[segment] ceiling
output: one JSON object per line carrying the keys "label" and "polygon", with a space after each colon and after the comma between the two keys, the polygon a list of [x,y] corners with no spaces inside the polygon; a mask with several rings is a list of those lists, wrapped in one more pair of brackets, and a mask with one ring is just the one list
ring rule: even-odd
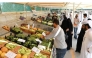
{"label": "ceiling", "polygon": [[75,9],[73,10],[80,9],[92,9],[92,3],[90,2],[87,3],[86,1],[86,3],[82,2],[15,2],[13,3],[25,4],[31,6],[37,6],[44,7],[53,8],[57,8],[70,9]]}

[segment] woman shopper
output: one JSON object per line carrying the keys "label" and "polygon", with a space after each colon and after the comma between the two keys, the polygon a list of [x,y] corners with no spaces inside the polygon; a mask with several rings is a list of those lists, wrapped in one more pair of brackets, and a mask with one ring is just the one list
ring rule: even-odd
{"label": "woman shopper", "polygon": [[62,21],[61,28],[64,30],[65,34],[69,35],[68,36],[66,40],[67,46],[67,50],[70,50],[72,46],[72,36],[73,26],[70,18],[66,19],[68,18],[64,15],[63,14],[64,20]]}

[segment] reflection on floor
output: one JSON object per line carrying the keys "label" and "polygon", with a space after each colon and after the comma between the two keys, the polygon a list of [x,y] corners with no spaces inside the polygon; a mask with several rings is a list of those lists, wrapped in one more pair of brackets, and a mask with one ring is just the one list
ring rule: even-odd
{"label": "reflection on floor", "polygon": [[80,53],[75,52],[77,40],[75,39],[73,39],[72,42],[72,46],[71,50],[67,51],[67,52],[64,58],[79,58]]}

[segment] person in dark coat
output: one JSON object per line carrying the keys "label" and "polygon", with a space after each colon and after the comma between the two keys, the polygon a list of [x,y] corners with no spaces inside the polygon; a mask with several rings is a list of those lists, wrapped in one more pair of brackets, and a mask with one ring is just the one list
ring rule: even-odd
{"label": "person in dark coat", "polygon": [[68,29],[67,22],[67,18],[64,14],[63,17],[64,18],[62,22],[61,27],[63,28],[65,35],[66,33],[66,29]]}
{"label": "person in dark coat", "polygon": [[70,50],[72,46],[72,36],[73,26],[70,18],[66,19],[68,18],[64,15],[63,14],[64,18],[64,19],[62,23],[61,27],[64,31],[66,35],[67,33],[68,37],[66,40],[67,46],[67,50]]}
{"label": "person in dark coat", "polygon": [[67,24],[69,30],[67,31],[66,32],[68,36],[68,39],[67,37],[66,42],[68,46],[67,45],[67,50],[70,50],[72,46],[72,39],[73,29],[73,25],[70,18],[68,18],[67,21],[68,21]]}
{"label": "person in dark coat", "polygon": [[78,37],[76,48],[76,52],[79,52],[80,54],[82,43],[85,32],[84,26],[83,24],[80,32],[80,33]]}
{"label": "person in dark coat", "polygon": [[49,12],[46,18],[46,20],[51,20],[52,18]]}

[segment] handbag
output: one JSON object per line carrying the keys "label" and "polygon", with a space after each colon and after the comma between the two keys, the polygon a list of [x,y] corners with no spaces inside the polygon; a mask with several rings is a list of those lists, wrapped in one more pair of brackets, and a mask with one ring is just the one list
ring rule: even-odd
{"label": "handbag", "polygon": [[66,32],[65,37],[65,39],[68,39],[68,34]]}

